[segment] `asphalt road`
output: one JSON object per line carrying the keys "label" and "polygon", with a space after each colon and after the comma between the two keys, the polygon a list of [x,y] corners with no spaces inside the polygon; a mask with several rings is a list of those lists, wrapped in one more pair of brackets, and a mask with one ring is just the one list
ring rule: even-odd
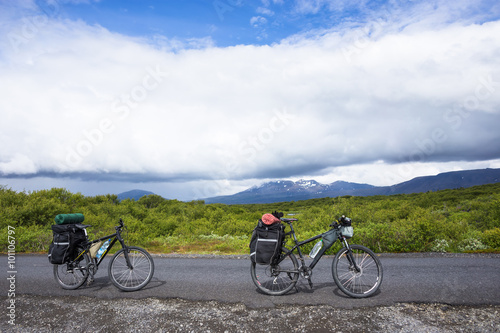
{"label": "asphalt road", "polygon": [[[195,301],[207,301],[212,300],[227,303],[242,303],[251,308],[273,307],[277,305],[330,305],[339,308],[382,306],[413,302],[420,303],[443,303],[453,305],[500,305],[500,255],[446,255],[432,254],[384,255],[380,256],[384,271],[383,283],[378,293],[368,299],[352,299],[343,294],[336,286],[331,275],[331,267],[332,257],[323,257],[313,271],[313,289],[310,288],[306,280],[299,279],[298,290],[283,296],[270,296],[259,293],[250,278],[250,261],[244,256],[200,256],[192,258],[169,256],[154,256],[155,272],[153,279],[144,289],[136,292],[122,292],[112,285],[107,275],[107,261],[102,263],[93,284],[74,290],[62,290],[54,279],[52,269],[45,255],[27,255],[17,254],[15,264],[15,295],[60,296],[88,296],[103,299],[130,298],[140,299],[152,297],[169,299],[174,298]],[[0,288],[6,295],[9,288],[7,256],[1,255],[0,268]]]}

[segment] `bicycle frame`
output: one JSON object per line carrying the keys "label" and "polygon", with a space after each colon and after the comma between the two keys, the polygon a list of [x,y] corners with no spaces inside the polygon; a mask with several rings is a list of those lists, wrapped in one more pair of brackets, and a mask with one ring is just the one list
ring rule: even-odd
{"label": "bicycle frame", "polygon": [[[281,220],[289,225],[291,230],[284,235],[289,235],[293,236],[293,240],[295,244],[290,250],[290,252],[297,250],[302,267],[306,267],[305,263],[305,259],[301,249],[301,245],[302,246],[309,243],[321,238],[324,233],[319,234],[313,237],[303,241],[299,242],[294,231],[292,223],[296,219],[283,219]],[[348,259],[350,263],[354,266],[357,271],[359,271],[359,268],[356,263],[352,256],[349,245],[345,237],[338,234],[338,239],[342,242],[343,246],[348,249]],[[308,268],[312,270],[314,268],[326,251],[326,250],[315,257],[311,263]],[[340,225],[333,225],[333,228],[337,230],[339,229]],[[331,246],[333,246],[334,242]]]}
{"label": "bicycle frame", "polygon": [[117,233],[113,233],[115,234],[108,235],[92,241],[89,244],[89,249],[91,245],[96,243],[100,241],[104,241],[108,239],[113,238],[110,243],[108,247],[105,251],[100,257],[101,258],[93,258],[91,259],[95,260],[97,266],[101,265],[100,264],[114,245],[117,241]]}
{"label": "bicycle frame", "polygon": [[[291,229],[285,233],[285,238],[289,237],[293,240],[286,246],[286,238],[281,247],[281,252],[277,262],[258,264],[256,260],[251,262],[251,275],[253,282],[259,291],[269,295],[276,296],[283,295],[295,288],[299,290],[296,285],[300,277],[307,280],[312,290],[313,286],[312,277],[313,269],[326,252],[338,239],[342,246],[335,254],[331,266],[332,276],[338,288],[348,296],[356,298],[364,298],[373,295],[378,289],[382,281],[383,275],[381,263],[373,251],[366,247],[356,244],[349,245],[349,240],[353,235],[351,220],[343,215],[337,221],[333,221],[327,230],[322,233],[302,241],[298,240],[292,223],[299,219],[282,218],[283,213],[273,212],[274,216],[281,215],[281,222],[288,224]],[[315,256],[306,262],[305,255],[302,250],[302,246],[318,240],[322,239],[323,247]]]}
{"label": "bicycle frame", "polygon": [[[111,242],[103,254],[98,258],[90,258],[95,264],[97,269],[101,263],[117,241],[120,243],[123,249],[127,249],[124,240],[121,235],[121,227],[124,225],[120,218],[120,227],[116,227],[116,232],[112,234],[90,241],[87,244],[84,251],[83,251],[73,260],[76,260],[85,253],[89,252],[91,245],[101,241],[104,241],[112,238]],[[124,254],[128,268],[130,269],[132,268],[131,263],[128,256],[128,251],[124,250]]]}

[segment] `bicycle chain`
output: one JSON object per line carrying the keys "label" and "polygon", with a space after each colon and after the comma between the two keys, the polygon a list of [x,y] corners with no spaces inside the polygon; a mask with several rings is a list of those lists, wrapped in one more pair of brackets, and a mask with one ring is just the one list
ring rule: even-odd
{"label": "bicycle chain", "polygon": [[313,284],[311,279],[312,275],[312,269],[309,267],[305,267],[301,265],[299,269],[300,273],[302,277],[308,280],[309,285],[311,289],[313,288]]}

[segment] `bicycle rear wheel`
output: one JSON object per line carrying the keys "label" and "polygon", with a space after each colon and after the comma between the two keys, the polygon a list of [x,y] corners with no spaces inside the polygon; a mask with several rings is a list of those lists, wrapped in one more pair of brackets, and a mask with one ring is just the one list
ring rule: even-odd
{"label": "bicycle rear wheel", "polygon": [[251,272],[252,280],[259,290],[269,295],[282,295],[290,291],[296,284],[299,277],[298,263],[295,255],[286,248],[282,248],[282,254],[279,263],[276,265],[259,265],[254,262],[251,265]]}
{"label": "bicycle rear wheel", "polygon": [[[56,281],[60,284],[63,289],[69,289],[71,290],[76,289],[83,285],[87,279],[89,275],[89,270],[88,270],[90,259],[88,253],[85,252],[79,256],[77,260],[72,261],[68,263],[53,266],[53,271]],[[77,249],[77,253],[84,251],[82,248]]]}
{"label": "bicycle rear wheel", "polygon": [[[362,298],[371,296],[378,290],[381,284],[383,276],[382,266],[379,260],[372,250],[360,245],[350,245],[351,254],[347,248],[340,249],[335,256],[332,265],[332,275],[339,289],[349,296],[356,298]],[[359,271],[354,267],[353,260],[359,268]]]}
{"label": "bicycle rear wheel", "polygon": [[154,273],[154,263],[152,258],[147,251],[139,247],[132,246],[127,248],[131,267],[129,268],[126,261],[124,249],[119,250],[112,258],[108,268],[108,274],[113,284],[118,288],[124,291],[135,291],[141,289],[149,283]]}

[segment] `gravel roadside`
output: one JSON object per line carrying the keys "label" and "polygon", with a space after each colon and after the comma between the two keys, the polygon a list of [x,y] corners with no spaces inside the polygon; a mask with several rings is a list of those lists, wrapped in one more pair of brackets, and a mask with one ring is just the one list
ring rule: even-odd
{"label": "gravel roadside", "polygon": [[[67,331],[90,332],[275,332],[279,331],[292,332],[500,332],[500,306],[453,306],[442,304],[398,304],[393,306],[346,309],[339,309],[329,306],[279,306],[272,308],[251,309],[242,304],[234,304],[214,302],[196,302],[177,299],[159,299],[155,298],[137,299],[117,299],[105,300],[87,297],[54,297],[23,295],[17,295],[16,300],[16,312],[15,325],[10,325],[5,317],[0,324],[0,332],[60,332]],[[7,304],[7,297],[3,297],[3,304]]]}

